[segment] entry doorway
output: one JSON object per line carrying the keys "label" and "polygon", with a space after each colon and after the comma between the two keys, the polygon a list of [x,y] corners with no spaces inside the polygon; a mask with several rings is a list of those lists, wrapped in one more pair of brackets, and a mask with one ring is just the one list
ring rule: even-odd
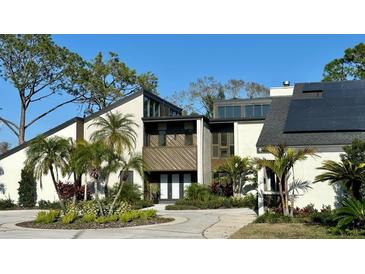
{"label": "entry doorway", "polygon": [[190,173],[172,173],[168,174],[160,174],[160,200],[176,200],[180,199],[184,197],[184,192],[187,187],[191,185],[192,181],[192,174]]}

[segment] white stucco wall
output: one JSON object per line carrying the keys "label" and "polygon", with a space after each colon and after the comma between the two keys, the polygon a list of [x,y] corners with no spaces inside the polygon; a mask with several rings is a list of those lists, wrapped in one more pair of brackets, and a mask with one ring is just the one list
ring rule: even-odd
{"label": "white stucco wall", "polygon": [[[316,169],[322,165],[323,161],[328,160],[339,161],[342,150],[340,147],[331,150],[336,152],[327,152],[329,147],[316,147],[318,157],[308,157],[306,160],[297,162],[294,167],[294,177],[292,173],[289,179],[289,185],[293,179],[305,181],[313,182],[316,176],[322,173],[323,171]],[[324,206],[330,205],[333,209],[335,207],[337,202],[335,189],[327,182],[318,182],[320,183],[311,184],[312,189],[310,189],[296,198],[295,203],[295,207],[303,208],[309,204],[314,204],[314,207],[319,210]],[[264,191],[263,178],[264,174],[261,170],[258,175],[258,184],[259,192]],[[260,154],[260,158],[273,159],[272,155]],[[263,214],[262,209],[258,213]]]}
{"label": "white stucco wall", "polygon": [[[299,208],[305,207],[307,204],[313,203],[317,209],[321,209],[323,205],[331,205],[331,207],[335,207],[336,198],[336,194],[333,187],[326,182],[319,182],[311,185],[313,189],[311,189],[302,196],[297,199],[296,204]],[[341,152],[319,152],[317,153],[319,157],[317,158],[308,157],[306,161],[297,162],[294,168],[294,173],[295,179],[305,180],[313,182],[315,177],[323,172],[323,171],[316,169],[321,166],[323,161],[328,160],[339,161]]]}
{"label": "white stucco wall", "polygon": [[210,184],[212,179],[211,164],[211,143],[212,135],[208,126],[204,121],[203,124],[203,172],[203,183],[206,184]]}
{"label": "white stucco wall", "polygon": [[197,183],[204,183],[204,172],[203,165],[204,167],[203,149],[203,139],[204,132],[203,119],[198,119],[197,122],[197,168]]}
{"label": "white stucco wall", "polygon": [[271,97],[278,96],[289,96],[293,95],[294,86],[286,86],[288,87],[283,86],[281,87],[271,87],[270,90],[270,95]]}
{"label": "white stucco wall", "polygon": [[[25,148],[1,160],[0,161],[0,166],[2,166],[4,170],[4,174],[1,178],[1,181],[5,184],[6,190],[6,195],[0,194],[0,198],[9,197],[16,202],[18,201],[18,191],[19,183],[21,176],[21,171],[24,166],[24,162],[26,159],[26,148]],[[40,186],[40,181],[37,181],[37,200],[48,200],[52,201],[57,200],[57,196],[54,188],[52,180],[49,174],[47,176],[43,176],[42,181],[42,189]],[[49,136],[49,137],[57,135],[57,136],[76,139],[76,122],[72,124]],[[62,181],[67,181],[68,178],[63,178],[60,173],[58,178]]]}
{"label": "white stucco wall", "polygon": [[257,151],[256,144],[260,134],[263,127],[263,122],[246,123],[238,122],[234,122],[234,133],[235,151],[235,155],[242,157],[257,157]]}
{"label": "white stucco wall", "polygon": [[[133,115],[135,122],[139,125],[135,129],[137,135],[135,151],[137,153],[142,153],[143,145],[143,141],[144,131],[142,119],[143,115],[143,95],[141,95],[111,110],[112,113],[116,113],[118,112],[124,115],[129,114]],[[87,121],[84,125],[84,136],[85,140],[89,141],[91,134],[95,130],[95,126],[92,125],[96,118]],[[143,191],[143,178],[134,171],[134,183],[140,186]],[[109,178],[109,187],[119,181],[118,174],[112,173]],[[104,117],[108,114],[106,113],[100,116]],[[87,175],[86,180],[90,181]],[[124,156],[128,157],[127,155]]]}

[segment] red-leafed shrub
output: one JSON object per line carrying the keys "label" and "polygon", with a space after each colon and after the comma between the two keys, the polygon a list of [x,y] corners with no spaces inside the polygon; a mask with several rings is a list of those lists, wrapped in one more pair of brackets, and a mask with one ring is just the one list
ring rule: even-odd
{"label": "red-leafed shrub", "polygon": [[211,186],[211,192],[215,195],[227,197],[233,196],[233,189],[232,184],[221,184],[217,182],[212,182]]}
{"label": "red-leafed shrub", "polygon": [[[73,184],[71,183],[66,183],[60,182],[57,184],[58,190],[59,188],[60,195],[62,200],[68,200],[73,198],[75,189]],[[76,189],[76,199],[79,200],[84,200],[84,195],[85,187],[83,186],[77,186]],[[91,195],[91,194],[88,190],[87,192],[87,199],[90,199]]]}

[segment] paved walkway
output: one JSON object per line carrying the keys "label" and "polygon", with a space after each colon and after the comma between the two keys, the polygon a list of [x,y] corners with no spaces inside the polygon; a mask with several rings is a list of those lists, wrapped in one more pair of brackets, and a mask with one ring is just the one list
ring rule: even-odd
{"label": "paved walkway", "polygon": [[26,210],[0,211],[0,238],[7,238],[11,239],[20,238],[26,239],[35,238],[45,238],[49,239],[60,238],[68,239],[72,238],[107,239],[121,238],[126,239],[151,239],[155,238],[160,239],[179,239],[186,238],[190,239],[203,238],[227,238],[233,233],[243,226],[251,222],[256,218],[256,214],[252,210],[243,208],[228,209],[204,210],[168,211],[164,210],[164,205],[156,205],[155,207],[158,211],[158,215],[175,218],[174,222],[129,228],[116,228],[93,230],[50,230],[23,228],[15,225],[17,223],[34,219],[37,212],[36,210]]}

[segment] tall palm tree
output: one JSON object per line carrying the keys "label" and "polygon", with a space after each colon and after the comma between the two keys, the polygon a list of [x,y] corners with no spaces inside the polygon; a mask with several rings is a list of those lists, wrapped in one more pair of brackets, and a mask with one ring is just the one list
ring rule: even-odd
{"label": "tall palm tree", "polygon": [[104,142],[107,146],[111,148],[119,155],[123,153],[125,149],[131,152],[134,148],[136,140],[136,135],[135,127],[138,127],[138,124],[133,121],[133,115],[130,114],[124,115],[120,113],[114,113],[108,112],[105,118],[100,116],[88,127],[93,126],[98,127],[92,134],[90,138],[91,142]]}
{"label": "tall palm tree", "polygon": [[113,151],[107,146],[102,142],[89,143],[85,141],[80,145],[75,156],[76,158],[76,165],[78,169],[85,169],[93,180],[94,186],[94,191],[95,199],[98,203],[103,216],[103,211],[102,206],[99,199],[99,189],[101,178],[103,171],[103,163],[104,163],[113,158],[117,157]]}
{"label": "tall palm tree", "polygon": [[349,192],[355,199],[360,200],[362,199],[360,190],[362,185],[365,181],[365,169],[364,164],[356,165],[347,160],[343,159],[342,158],[341,162],[336,162],[331,160],[327,160],[323,162],[322,166],[316,169],[327,171],[315,177],[315,182],[320,182],[327,181],[331,184],[339,183],[344,185]]}
{"label": "tall palm tree", "polygon": [[223,174],[221,178],[229,181],[232,185],[233,191],[237,194],[242,192],[242,189],[245,183],[251,179],[250,176],[254,174],[255,170],[249,158],[242,158],[238,156],[233,156],[228,158],[224,163],[217,168],[216,172]]}
{"label": "tall palm tree", "polygon": [[[117,155],[122,156],[125,150],[129,153],[134,149],[136,140],[136,133],[135,129],[139,125],[133,121],[133,115],[128,114],[124,115],[120,113],[114,113],[108,112],[105,117],[99,117],[88,127],[93,126],[98,127],[92,134],[90,138],[91,142],[102,142],[108,147],[114,151]],[[109,174],[115,170],[113,162],[114,158],[113,157],[107,160],[109,169],[105,169],[104,172],[103,177],[105,177],[105,195],[108,196],[108,192]]]}
{"label": "tall palm tree", "polygon": [[50,173],[54,187],[58,196],[59,201],[60,205],[63,210],[65,209],[63,201],[57,186],[58,170],[63,170],[66,165],[66,160],[69,156],[68,145],[68,140],[57,136],[53,137],[46,138],[43,136],[37,136],[30,144],[26,152],[27,158],[24,164],[33,167],[35,177],[42,182],[42,176]]}
{"label": "tall palm tree", "polygon": [[135,170],[143,179],[145,173],[148,169],[147,165],[146,164],[143,159],[142,155],[138,154],[133,154],[129,156],[128,160],[121,158],[119,159],[120,169],[119,177],[120,179],[118,190],[109,209],[109,216],[113,213],[115,205],[119,198],[121,194],[124,185],[128,178],[128,171],[131,169]]}
{"label": "tall palm tree", "polygon": [[301,161],[307,159],[308,156],[317,156],[314,149],[310,148],[307,148],[295,150],[293,148],[289,148],[282,144],[275,146],[268,146],[263,149],[263,153],[268,153],[274,156],[274,160],[269,160],[265,158],[255,158],[255,162],[261,167],[269,168],[275,173],[278,179],[279,190],[281,202],[283,210],[283,214],[287,216],[289,215],[289,194],[288,179],[290,171],[294,166],[297,161]]}

